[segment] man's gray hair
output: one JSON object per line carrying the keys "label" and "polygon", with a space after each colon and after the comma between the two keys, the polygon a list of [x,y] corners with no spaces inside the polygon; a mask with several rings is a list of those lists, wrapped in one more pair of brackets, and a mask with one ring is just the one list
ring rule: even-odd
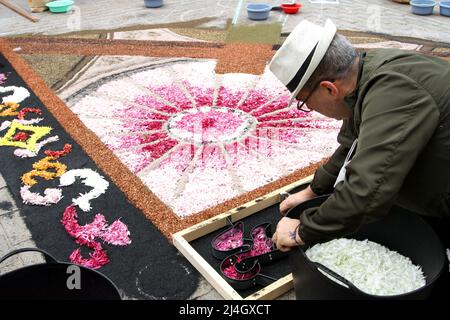
{"label": "man's gray hair", "polygon": [[335,79],[333,80],[341,79],[347,76],[352,69],[353,63],[357,57],[357,53],[355,49],[345,37],[336,33],[325,55],[303,88],[307,93],[314,88],[312,87],[320,81],[329,80]]}

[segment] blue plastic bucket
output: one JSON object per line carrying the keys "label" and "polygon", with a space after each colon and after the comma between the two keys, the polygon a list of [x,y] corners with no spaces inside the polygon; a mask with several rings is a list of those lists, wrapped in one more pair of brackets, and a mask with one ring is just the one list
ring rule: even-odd
{"label": "blue plastic bucket", "polygon": [[446,1],[444,2],[440,2],[440,14],[444,16],[450,16],[450,1]]}
{"label": "blue plastic bucket", "polygon": [[144,0],[145,6],[148,8],[154,8],[161,7],[163,4],[163,0]]}
{"label": "blue plastic bucket", "polygon": [[436,2],[431,0],[412,0],[414,1],[410,1],[411,9],[413,14],[422,15],[431,15],[433,12],[434,7],[436,4]]}
{"label": "blue plastic bucket", "polygon": [[272,6],[267,4],[248,4],[247,6],[248,18],[252,20],[264,20],[268,19]]}
{"label": "blue plastic bucket", "polygon": [[50,12],[57,13],[64,13],[70,11],[74,2],[75,1],[69,0],[61,0],[57,1],[53,1],[46,4],[47,7],[49,8]]}

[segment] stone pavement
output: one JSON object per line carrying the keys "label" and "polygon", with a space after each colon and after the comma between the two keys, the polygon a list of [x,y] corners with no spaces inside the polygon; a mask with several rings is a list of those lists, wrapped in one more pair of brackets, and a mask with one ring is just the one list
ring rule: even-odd
{"label": "stone pavement", "polygon": [[[225,28],[229,21],[248,24],[265,23],[247,20],[246,4],[252,2],[259,2],[277,4],[291,1],[275,0],[251,0],[247,1],[233,0],[165,0],[164,7],[151,9],[144,7],[143,0],[114,1],[106,0],[77,0],[72,12],[66,14],[38,13],[33,14],[41,20],[37,23],[32,23],[0,5],[0,36],[7,36],[23,34],[57,34],[83,30],[102,29],[113,29],[139,25],[144,26],[148,25],[180,23],[206,18],[212,18],[200,26],[204,28]],[[312,21],[322,21],[326,18],[331,18],[340,30],[364,31],[398,36],[413,37],[450,43],[450,17],[439,16],[439,8],[435,7],[433,16],[418,16],[411,13],[410,5],[397,3],[390,0],[339,0],[339,4],[323,4],[311,3],[307,0],[301,0],[302,7],[299,14],[293,15],[286,15],[274,10],[266,22],[280,21],[283,25],[283,32],[289,32],[303,19],[308,19]],[[27,0],[15,0],[14,3],[28,9]],[[237,10],[241,1],[241,10]]]}
{"label": "stone pavement", "polygon": [[[31,234],[27,228],[23,219],[10,193],[2,176],[0,174],[0,257],[1,257],[15,249],[29,247],[37,247],[31,237]],[[3,262],[0,266],[0,275],[7,272],[20,268],[26,265],[36,264],[44,261],[43,257],[38,253],[29,252],[31,253],[23,253],[12,257]]]}

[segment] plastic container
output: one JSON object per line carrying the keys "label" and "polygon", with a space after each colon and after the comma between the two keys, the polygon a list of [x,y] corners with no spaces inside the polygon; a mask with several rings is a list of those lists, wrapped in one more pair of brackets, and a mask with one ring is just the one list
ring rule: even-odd
{"label": "plastic container", "polygon": [[[401,295],[385,296],[377,296],[363,292],[357,288],[349,281],[335,273],[319,263],[313,262],[307,258],[305,251],[310,247],[304,246],[290,252],[290,256],[296,299],[323,300],[329,299],[338,300],[372,299],[377,300],[424,299],[429,298],[440,277],[448,266],[446,260],[444,248],[438,236],[428,223],[418,215],[394,206],[382,220],[362,226],[356,233],[347,237],[359,240],[368,239],[410,258],[413,263],[422,267],[427,282],[424,286],[416,290]],[[325,196],[301,204],[287,213],[289,217],[298,217],[306,208],[317,207],[326,200]],[[336,280],[328,278],[330,276]]]}
{"label": "plastic container", "polygon": [[434,7],[436,4],[436,2],[431,0],[412,0],[410,3],[412,12],[413,14],[422,15],[431,15],[433,12]]}
{"label": "plastic container", "polygon": [[34,248],[23,248],[12,251],[0,259],[0,268],[2,262],[11,257],[19,253],[33,251],[42,253],[45,257],[47,262],[28,266],[0,275],[0,300],[98,300],[121,300],[119,290],[109,278],[95,270],[81,266],[77,266],[79,271],[80,288],[73,288],[69,289],[68,284],[70,275],[76,276],[75,271],[67,268],[75,266],[69,263],[58,262],[55,258],[48,253],[40,249]]}
{"label": "plastic container", "polygon": [[301,8],[301,4],[297,3],[283,3],[285,4],[281,4],[281,7],[286,14],[296,14],[299,10]]}
{"label": "plastic container", "polygon": [[268,19],[272,6],[267,4],[252,4],[252,3],[247,5],[247,8],[248,18],[252,20],[264,20]]}
{"label": "plastic container", "polygon": [[70,0],[59,0],[57,1],[53,1],[46,4],[50,11],[54,13],[64,13],[70,11],[72,6],[74,3],[74,1]]}
{"label": "plastic container", "polygon": [[450,16],[450,1],[444,1],[446,2],[441,2],[439,3],[440,7],[440,14],[444,16]]}
{"label": "plastic container", "polygon": [[154,8],[161,7],[163,4],[163,0],[144,0],[145,6],[148,8]]}

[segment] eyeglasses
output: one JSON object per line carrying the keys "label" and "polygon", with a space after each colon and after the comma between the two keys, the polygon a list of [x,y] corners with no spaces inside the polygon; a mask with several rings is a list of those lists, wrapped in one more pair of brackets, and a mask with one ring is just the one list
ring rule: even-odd
{"label": "eyeglasses", "polygon": [[306,113],[308,113],[312,111],[312,110],[307,107],[307,105],[305,106],[306,103],[311,96],[317,88],[321,81],[318,81],[313,88],[304,100],[302,101],[299,100],[297,104],[297,110],[302,111]]}
{"label": "eyeglasses", "polygon": [[[302,101],[299,100],[297,104],[297,110],[302,111],[306,113],[308,113],[312,111],[312,109],[310,109],[306,106],[305,105],[308,100],[312,95],[322,81],[325,81],[323,80],[319,80],[313,87],[313,88],[305,99]],[[332,82],[336,81],[333,79],[329,81]]]}

